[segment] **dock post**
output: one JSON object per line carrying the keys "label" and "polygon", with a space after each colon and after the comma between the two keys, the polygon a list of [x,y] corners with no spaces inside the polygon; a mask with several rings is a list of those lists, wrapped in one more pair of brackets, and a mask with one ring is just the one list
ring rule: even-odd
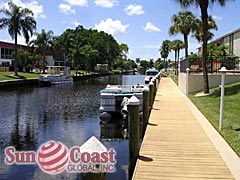
{"label": "dock post", "polygon": [[158,81],[157,87],[157,89],[160,83],[161,77],[161,73],[159,72],[156,77]]}
{"label": "dock post", "polygon": [[149,89],[146,85],[143,90],[143,103],[142,107],[143,117],[143,123],[142,138],[144,134],[148,123],[149,113]]}
{"label": "dock post", "polygon": [[129,141],[129,168],[128,166],[129,174],[129,179],[131,179],[134,171],[135,166],[139,153],[140,132],[139,111],[139,107],[140,101],[134,96],[133,96],[129,99],[128,104],[129,115],[128,118],[128,123]]}
{"label": "dock post", "polygon": [[153,102],[153,94],[154,92],[153,91],[154,85],[152,81],[149,83],[149,104],[150,108],[152,108]]}
{"label": "dock post", "polygon": [[155,97],[157,90],[157,80],[154,76],[153,80],[154,86],[153,90],[154,88],[153,95],[153,99],[155,99]]}
{"label": "dock post", "polygon": [[89,179],[94,180],[106,180],[106,173],[81,173],[80,177],[81,175],[81,180],[91,180]]}

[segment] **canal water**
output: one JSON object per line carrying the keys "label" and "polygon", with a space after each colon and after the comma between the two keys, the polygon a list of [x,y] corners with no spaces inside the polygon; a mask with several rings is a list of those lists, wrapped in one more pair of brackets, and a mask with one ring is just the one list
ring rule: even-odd
{"label": "canal water", "polygon": [[[81,145],[92,136],[94,136],[100,139],[106,131],[100,124],[98,109],[99,108],[100,96],[99,91],[104,88],[108,84],[135,84],[144,82],[144,76],[138,75],[127,75],[129,76],[114,75],[76,82],[71,85],[62,85],[50,87],[29,87],[23,86],[15,88],[1,88],[0,91],[0,180],[12,179],[24,180],[72,179],[80,179],[80,174],[70,173],[65,172],[55,175],[49,175],[41,171],[37,165],[6,165],[4,162],[4,151],[7,146],[14,146],[19,151],[37,151],[42,144],[50,140],[59,141],[66,145],[69,148]],[[116,151],[116,172],[107,174],[107,179],[121,180],[128,179],[128,140],[116,139],[109,141],[104,140],[100,141],[108,148],[114,148]]]}

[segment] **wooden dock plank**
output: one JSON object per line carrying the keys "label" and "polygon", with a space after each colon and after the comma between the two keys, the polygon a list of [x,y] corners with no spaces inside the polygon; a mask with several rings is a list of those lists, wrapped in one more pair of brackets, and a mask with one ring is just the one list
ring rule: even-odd
{"label": "wooden dock plank", "polygon": [[214,146],[185,102],[182,95],[180,93],[177,88],[169,78],[163,78],[158,89],[150,116],[149,121],[140,151],[140,156],[137,161],[135,170],[132,179],[140,180],[143,179],[219,179],[234,179],[230,171]]}

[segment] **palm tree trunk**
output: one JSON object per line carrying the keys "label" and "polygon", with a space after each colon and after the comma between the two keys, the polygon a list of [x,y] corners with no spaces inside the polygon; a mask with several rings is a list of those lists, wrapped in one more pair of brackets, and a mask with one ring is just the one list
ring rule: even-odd
{"label": "palm tree trunk", "polygon": [[175,61],[174,65],[175,71],[175,76],[177,73],[177,50],[175,50]]}
{"label": "palm tree trunk", "polygon": [[179,72],[178,73],[179,65],[179,59],[180,53],[180,49],[178,49],[177,52],[177,76]]}
{"label": "palm tree trunk", "polygon": [[17,50],[17,31],[15,31],[15,47],[14,45],[15,51],[15,57],[14,66],[14,70],[15,76],[18,76],[18,63]]}
{"label": "palm tree trunk", "polygon": [[202,23],[202,33],[203,31],[202,39],[203,43],[202,52],[202,63],[203,75],[204,91],[205,95],[207,93],[209,93],[209,83],[208,78],[207,61],[207,41],[208,23],[208,13],[207,11],[208,5],[207,3],[204,3],[200,4],[201,11]]}
{"label": "palm tree trunk", "polygon": [[188,56],[188,37],[185,33],[184,35],[184,39],[185,49],[185,58],[189,57]]}

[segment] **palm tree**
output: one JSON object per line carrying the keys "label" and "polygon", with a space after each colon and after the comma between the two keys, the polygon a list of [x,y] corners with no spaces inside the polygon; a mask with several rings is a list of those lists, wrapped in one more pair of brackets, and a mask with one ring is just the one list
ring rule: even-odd
{"label": "palm tree", "polygon": [[64,63],[62,64],[66,65],[66,61],[69,61],[65,58],[67,58],[69,53],[70,53],[70,49],[71,49],[74,43],[74,39],[76,38],[72,32],[72,30],[68,29],[67,29],[62,35],[57,38],[58,42],[64,50]]}
{"label": "palm tree", "polygon": [[43,73],[45,73],[46,56],[46,52],[49,50],[52,45],[52,41],[54,36],[53,31],[50,31],[46,32],[43,28],[41,33],[36,33],[37,37],[35,41],[34,39],[32,42],[36,47],[37,45],[37,51],[41,51],[42,53],[42,54],[43,59],[42,57],[43,62],[42,60],[43,68]]}
{"label": "palm tree", "polygon": [[94,49],[93,48],[91,45],[86,45],[81,48],[83,53],[85,59],[86,59],[85,63],[86,62],[87,69],[88,71],[94,68],[95,63],[96,65],[95,61],[97,57],[99,54],[98,50]]}
{"label": "palm tree", "polygon": [[[208,25],[209,29],[207,33],[207,37],[208,37],[207,39],[208,41],[212,39],[214,35],[210,30],[211,29],[218,30],[218,27],[215,21],[212,17],[213,16],[208,16]],[[202,23],[201,19],[197,19],[196,21],[197,27],[194,31],[194,34],[193,32],[192,37],[194,37],[199,41],[197,42],[202,43]]]}
{"label": "palm tree", "polygon": [[33,12],[30,10],[26,8],[22,8],[18,6],[11,2],[10,2],[8,3],[9,9],[2,9],[1,8],[0,13],[2,13],[7,17],[4,17],[0,18],[0,29],[2,29],[8,27],[8,31],[10,35],[15,42],[15,54],[14,69],[15,75],[18,75],[18,66],[17,49],[17,45],[18,35],[23,35],[27,43],[29,42],[30,36],[32,36],[36,27],[36,22],[33,16]]}
{"label": "palm tree", "polygon": [[170,52],[171,51],[170,46],[171,41],[169,40],[164,40],[162,43],[162,44],[159,50],[160,52],[161,57],[164,59],[165,63],[165,69],[166,67],[167,58]]}
{"label": "palm tree", "polygon": [[140,64],[140,60],[141,62],[140,58],[136,58],[135,62],[138,64]]}
{"label": "palm tree", "polygon": [[174,35],[179,33],[183,34],[184,38],[185,53],[185,57],[188,57],[188,38],[189,34],[195,30],[196,28],[196,18],[194,14],[193,16],[193,13],[189,11],[181,11],[183,12],[179,12],[178,15],[173,15],[171,19],[173,24],[169,29],[169,33],[170,35]]}
{"label": "palm tree", "polygon": [[178,65],[179,61],[180,51],[184,46],[184,45],[183,41],[182,41],[178,39],[174,40],[170,43],[170,47],[173,51],[174,49],[175,55],[175,76],[178,72]]}
{"label": "palm tree", "polygon": [[202,48],[202,61],[203,75],[204,89],[204,93],[209,93],[209,85],[207,67],[207,51],[208,33],[209,28],[208,23],[208,10],[209,6],[214,6],[212,5],[217,4],[223,7],[226,3],[228,0],[187,0],[174,0],[177,2],[183,7],[188,7],[192,5],[194,5],[200,7],[201,12],[202,28]]}

